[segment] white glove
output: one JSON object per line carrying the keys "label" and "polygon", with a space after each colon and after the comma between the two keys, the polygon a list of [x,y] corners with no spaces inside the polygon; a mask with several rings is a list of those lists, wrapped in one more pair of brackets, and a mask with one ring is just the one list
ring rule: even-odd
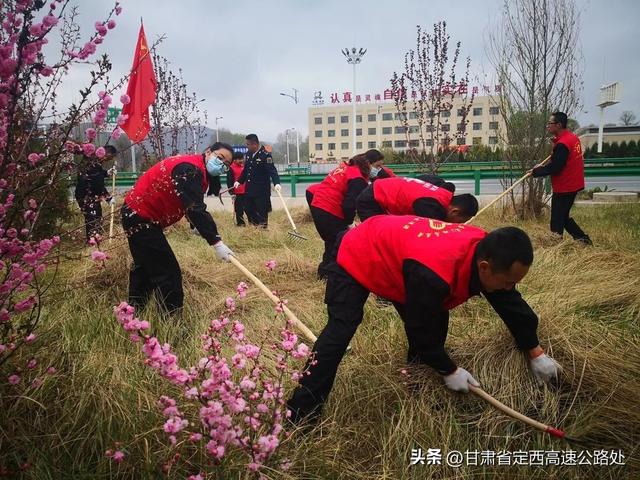
{"label": "white glove", "polygon": [[114,197],[113,196],[108,200],[108,204],[111,206],[115,205],[116,203],[116,201]]}
{"label": "white glove", "polygon": [[235,189],[239,187],[240,185],[240,183],[236,181],[235,183],[234,181],[233,188]]}
{"label": "white glove", "polygon": [[117,170],[115,166],[113,167],[111,167],[107,172],[108,175],[111,176],[112,176],[117,174]]}
{"label": "white glove", "polygon": [[465,393],[469,393],[469,384],[474,385],[472,386],[480,387],[479,382],[466,370],[462,368],[458,367],[453,373],[446,376],[444,378],[445,385],[451,390]]}
{"label": "white glove", "polygon": [[230,258],[233,254],[232,250],[221,241],[220,241],[213,245],[218,259],[226,261],[230,261]]}
{"label": "white glove", "polygon": [[548,383],[549,381],[557,379],[559,370],[561,369],[560,365],[554,360],[545,354],[543,352],[542,354],[530,360],[530,362],[533,373],[539,384]]}
{"label": "white glove", "polygon": [[281,186],[280,184],[276,184],[274,187],[274,190],[279,193],[281,192]]}

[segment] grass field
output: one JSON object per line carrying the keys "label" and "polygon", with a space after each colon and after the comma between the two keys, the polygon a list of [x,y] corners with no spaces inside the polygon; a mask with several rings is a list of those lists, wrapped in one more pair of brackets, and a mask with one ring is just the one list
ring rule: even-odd
{"label": "grass field", "polygon": [[[264,470],[265,478],[302,479],[440,479],[450,478],[613,479],[640,479],[640,206],[575,207],[575,217],[595,242],[595,247],[584,247],[568,239],[556,245],[548,239],[546,222],[511,222],[494,214],[479,218],[479,225],[489,229],[512,223],[528,231],[535,245],[535,263],[519,289],[540,316],[539,336],[546,351],[564,366],[559,388],[538,387],[502,322],[483,299],[477,297],[452,312],[447,346],[453,359],[474,374],[488,392],[517,410],[587,442],[587,446],[573,446],[533,431],[497,412],[472,395],[453,394],[435,373],[414,371],[402,375],[407,346],[401,322],[393,308],[379,308],[370,300],[361,326],[352,342],[353,350],[344,360],[321,424],[310,432],[297,431],[279,448],[293,463],[286,473]],[[58,371],[39,389],[18,397],[10,387],[0,387],[0,466],[15,466],[27,460],[32,467],[21,475],[28,479],[161,478],[160,465],[173,455],[162,429],[163,418],[155,404],[168,389],[142,361],[140,350],[128,340],[112,315],[112,306],[126,299],[129,252],[121,238],[108,250],[111,258],[103,270],[96,270],[89,260],[63,260],[57,285],[47,293],[37,356],[42,364],[54,364]],[[287,225],[283,211],[273,214],[268,232],[233,227],[230,213],[215,216],[223,237],[245,265],[282,296],[302,321],[318,334],[325,323],[324,285],[314,274],[322,247],[308,215],[301,209],[293,215],[309,242],[292,244],[286,237]],[[152,305],[144,315],[160,338],[169,341],[186,362],[199,358],[199,336],[224,307],[224,300],[244,277],[232,265],[218,262],[203,240],[181,224],[168,234],[182,268],[187,307],[181,322],[159,321]],[[441,465],[409,465],[412,448],[448,451],[623,450],[627,466],[521,466],[487,465],[452,467]],[[273,325],[273,306],[253,285],[239,310],[249,337],[262,337]],[[215,468],[202,455],[180,460],[168,478],[183,478],[201,468],[217,479],[246,478],[239,457],[233,456]],[[103,455],[117,441],[128,455],[119,467]],[[279,262],[275,271],[268,274],[263,263],[273,258]]]}

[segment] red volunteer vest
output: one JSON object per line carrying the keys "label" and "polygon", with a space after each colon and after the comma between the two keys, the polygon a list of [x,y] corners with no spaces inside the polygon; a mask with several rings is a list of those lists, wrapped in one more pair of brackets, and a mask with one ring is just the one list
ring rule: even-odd
{"label": "red volunteer vest", "polygon": [[306,190],[312,194],[313,195],[315,195],[316,192],[320,185],[321,184],[312,184],[314,185],[310,185]]}
{"label": "red volunteer vest", "polygon": [[337,263],[365,288],[377,295],[401,303],[407,301],[402,269],[403,260],[411,259],[417,261],[430,269],[449,285],[450,294],[442,307],[449,310],[463,303],[469,298],[469,283],[471,275],[473,258],[478,242],[488,234],[478,227],[460,224],[452,224],[433,219],[411,216],[375,216],[362,223],[345,234],[339,248]]}
{"label": "red volunteer vest", "polygon": [[374,200],[389,214],[394,215],[414,215],[413,203],[420,198],[433,198],[446,210],[450,204],[454,194],[445,189],[420,180],[402,177],[393,177],[377,180],[373,184]]}
{"label": "red volunteer vest", "polygon": [[141,176],[132,189],[125,195],[125,203],[137,214],[141,217],[165,228],[175,223],[183,217],[185,212],[181,202],[177,195],[171,176],[173,169],[180,163],[191,163],[202,172],[202,186],[203,198],[208,186],[208,178],[202,155],[180,155],[165,159],[154,165]]}
{"label": "red volunteer vest", "polygon": [[346,194],[349,180],[361,178],[368,182],[368,179],[362,174],[357,166],[350,166],[344,161],[326,177],[313,191],[314,196],[311,205],[324,210],[340,219],[344,219],[344,213],[342,209],[342,203]]}
{"label": "red volunteer vest", "polygon": [[[234,173],[233,174],[234,181],[238,181],[244,169],[244,165],[239,165],[234,162],[232,162],[230,166],[230,170]],[[245,193],[245,185],[243,182],[239,187],[234,189],[235,195],[241,195]]]}
{"label": "red volunteer vest", "polygon": [[564,130],[559,136],[554,139],[554,143],[566,145],[570,153],[565,167],[558,173],[551,176],[552,189],[556,193],[566,193],[579,191],[585,189],[584,170],[584,161],[582,149],[580,141],[578,137],[568,130]]}
{"label": "red volunteer vest", "polygon": [[390,177],[396,177],[395,173],[389,168],[382,166],[384,167],[381,167],[384,172]]}

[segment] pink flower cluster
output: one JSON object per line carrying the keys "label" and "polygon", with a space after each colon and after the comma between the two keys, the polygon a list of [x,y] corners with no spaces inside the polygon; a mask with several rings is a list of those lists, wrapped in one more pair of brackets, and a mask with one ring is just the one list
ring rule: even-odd
{"label": "pink flower cluster", "polygon": [[[172,383],[183,387],[184,402],[199,405],[197,419],[188,419],[186,413],[194,408],[179,408],[178,400],[166,395],[160,398],[159,405],[165,420],[163,427],[172,445],[179,445],[179,437],[183,436],[189,445],[204,449],[214,460],[221,461],[230,450],[241,450],[248,456],[247,469],[257,472],[271,458],[286,434],[282,423],[289,414],[285,404],[283,381],[289,378],[298,378],[304,373],[294,368],[293,361],[302,360],[310,356],[309,348],[298,341],[297,335],[290,330],[291,325],[288,321],[281,332],[281,341],[272,344],[265,352],[276,352],[275,370],[270,356],[266,356],[262,348],[248,341],[245,335],[245,326],[238,320],[229,318],[236,310],[236,301],[230,297],[226,301],[226,311],[219,317],[212,320],[206,333],[202,335],[204,354],[195,366],[180,370],[176,357],[168,344],[161,344],[158,340],[143,333],[150,325],[135,318],[134,308],[123,302],[114,309],[116,317],[126,331],[135,333],[137,339],[144,337],[142,350],[146,357],[145,363],[158,371],[160,375]],[[237,286],[238,297],[245,297],[248,286],[243,283]],[[230,346],[234,352],[230,359],[226,354]]]}
{"label": "pink flower cluster", "polygon": [[274,259],[267,261],[265,265],[267,269],[270,273],[272,271],[276,268],[277,264],[277,263]]}

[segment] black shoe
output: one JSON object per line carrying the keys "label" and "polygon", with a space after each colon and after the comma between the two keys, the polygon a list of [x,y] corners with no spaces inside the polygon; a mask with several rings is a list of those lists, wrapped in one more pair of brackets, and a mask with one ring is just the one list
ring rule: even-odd
{"label": "black shoe", "polygon": [[582,243],[587,246],[593,246],[593,243],[590,237],[586,236],[584,237],[576,238],[575,241]]}

